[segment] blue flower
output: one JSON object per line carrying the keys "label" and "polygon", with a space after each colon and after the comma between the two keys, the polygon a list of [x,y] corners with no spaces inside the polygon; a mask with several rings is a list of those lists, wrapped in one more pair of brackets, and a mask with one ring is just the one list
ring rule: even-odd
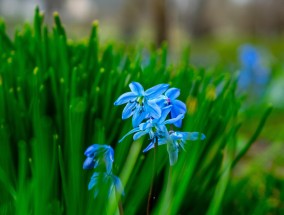
{"label": "blue flower", "polygon": [[168,115],[171,109],[171,105],[167,107],[163,108],[161,113],[161,117],[157,119],[151,119],[153,118],[148,119],[145,123],[142,123],[137,127],[128,132],[119,142],[123,141],[124,138],[131,134],[135,133],[133,137],[134,140],[136,140],[140,138],[142,136],[146,134],[149,134],[151,140],[154,141],[155,141],[156,138],[155,137],[163,136],[164,133],[167,129],[165,125],[168,124],[173,124],[184,117],[184,113],[179,115],[175,118],[166,120],[166,118]]}
{"label": "blue flower", "polygon": [[122,184],[119,178],[112,173],[100,172],[95,172],[92,176],[89,183],[88,188],[90,190],[94,188],[94,197],[96,198],[100,190],[101,189],[105,188],[106,189],[108,193],[108,198],[114,190],[115,188],[115,192],[120,194],[123,195],[124,195],[124,189]]}
{"label": "blue flower", "polygon": [[85,153],[84,153],[87,157],[83,165],[83,169],[89,169],[98,167],[102,162],[106,165],[106,169],[109,174],[111,172],[114,159],[114,151],[111,146],[107,145],[95,144],[93,144],[86,149]]}
{"label": "blue flower", "polygon": [[159,96],[166,91],[169,86],[168,84],[160,84],[153,87],[145,91],[141,84],[137,82],[133,82],[129,84],[131,92],[123,93],[114,103],[114,105],[119,105],[126,104],[126,105],[122,113],[122,119],[126,119],[133,116],[132,121],[133,127],[137,127],[146,117],[159,118],[161,115],[161,108],[152,100]]}
{"label": "blue flower", "polygon": [[[186,105],[181,101],[176,99],[180,94],[180,90],[177,88],[169,88],[165,93],[165,95],[161,95],[157,100],[155,100],[160,107],[164,107],[170,105],[171,105],[171,109],[170,114],[171,114],[171,118],[175,118],[180,114],[185,114],[186,112]],[[181,127],[182,123],[182,119],[181,119],[177,121],[173,124],[177,127]]]}
{"label": "blue flower", "polygon": [[[184,146],[187,140],[195,141],[196,140],[203,140],[206,138],[204,134],[197,132],[171,132],[169,133],[166,131],[164,136],[158,139],[158,145],[168,144],[167,145],[167,149],[169,156],[170,165],[172,166],[176,163],[178,158],[179,148],[185,149],[184,148]],[[144,153],[153,148],[154,148],[154,142],[151,142],[143,151]]]}
{"label": "blue flower", "polygon": [[250,69],[254,67],[255,65],[259,64],[260,58],[260,56],[258,50],[254,47],[250,45],[242,45],[240,49],[240,53],[239,57],[243,67],[247,68],[245,69]]}
{"label": "blue flower", "polygon": [[240,90],[245,91],[249,91],[251,95],[262,96],[265,89],[265,85],[268,83],[269,79],[270,70],[264,66],[263,61],[263,57],[259,49],[251,45],[243,45],[242,47],[241,45],[239,56],[242,67],[240,70],[240,73],[238,79],[238,86]]}

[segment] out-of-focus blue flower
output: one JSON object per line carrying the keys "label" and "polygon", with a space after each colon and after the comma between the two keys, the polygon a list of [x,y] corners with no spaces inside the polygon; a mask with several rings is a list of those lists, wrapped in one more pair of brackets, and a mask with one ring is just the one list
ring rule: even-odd
{"label": "out-of-focus blue flower", "polygon": [[147,68],[150,64],[151,60],[151,57],[149,51],[146,49],[145,48],[142,52],[141,61],[141,65],[142,69],[143,69]]}
{"label": "out-of-focus blue flower", "polygon": [[167,129],[165,125],[168,124],[173,124],[178,121],[182,119],[184,116],[184,114],[180,114],[175,118],[170,119],[166,120],[166,118],[171,110],[172,107],[170,106],[163,108],[161,113],[161,117],[157,119],[151,119],[153,118],[148,119],[145,123],[141,123],[139,126],[139,127],[133,129],[126,134],[119,142],[123,141],[124,138],[129,135],[135,133],[133,137],[134,140],[136,140],[146,134],[149,134],[151,140],[154,141],[155,141],[156,138],[155,137],[163,136],[163,134]]}
{"label": "out-of-focus blue flower", "polygon": [[[167,145],[167,149],[169,156],[170,165],[172,166],[176,163],[178,158],[179,148],[185,149],[184,148],[184,144],[185,146],[186,141],[191,140],[189,141],[203,140],[206,138],[204,134],[197,132],[169,132],[169,133],[166,131],[163,137],[159,138],[158,141],[158,145],[168,144]],[[146,152],[151,149],[154,148],[154,142],[151,142],[142,152]]]}
{"label": "out-of-focus blue flower", "polygon": [[160,84],[153,87],[145,91],[141,84],[137,82],[133,82],[129,84],[131,91],[123,94],[114,102],[114,105],[119,105],[126,104],[122,114],[122,120],[130,117],[133,115],[132,121],[133,127],[137,127],[146,117],[159,118],[161,115],[161,108],[152,100],[159,96],[166,91],[169,86],[168,84]]}
{"label": "out-of-focus blue flower", "polygon": [[111,173],[103,172],[95,172],[92,176],[89,183],[88,188],[90,190],[94,188],[94,197],[96,198],[101,189],[105,188],[108,192],[108,196],[110,196],[113,191],[122,195],[124,195],[124,189],[122,184],[119,178],[110,172]]}
{"label": "out-of-focus blue flower", "polygon": [[241,67],[238,79],[238,86],[240,90],[245,91],[250,91],[251,94],[255,94],[258,96],[262,95],[264,91],[265,87],[269,80],[270,74],[270,70],[266,67],[264,65],[262,56],[259,49],[251,45],[244,45],[240,47],[239,56],[239,58],[241,63]]}
{"label": "out-of-focus blue flower", "polygon": [[[176,99],[180,94],[180,90],[177,88],[169,88],[165,93],[165,95],[161,95],[157,100],[155,100],[160,107],[164,107],[170,105],[171,105],[171,109],[170,114],[171,114],[171,118],[175,118],[180,114],[185,114],[186,112],[186,105],[181,101]],[[182,119],[181,119],[177,121],[173,124],[177,127],[181,127],[182,123]]]}
{"label": "out-of-focus blue flower", "polygon": [[260,55],[258,51],[254,46],[246,44],[240,47],[240,54],[239,56],[242,66],[248,69],[248,68],[252,68],[256,66],[255,65],[259,64],[260,59]]}
{"label": "out-of-focus blue flower", "polygon": [[112,167],[114,160],[114,151],[111,146],[107,145],[97,144],[93,144],[86,149],[85,153],[84,153],[87,157],[83,165],[83,169],[88,169],[95,168],[102,163],[104,163],[106,167],[107,172],[110,173],[112,169]]}

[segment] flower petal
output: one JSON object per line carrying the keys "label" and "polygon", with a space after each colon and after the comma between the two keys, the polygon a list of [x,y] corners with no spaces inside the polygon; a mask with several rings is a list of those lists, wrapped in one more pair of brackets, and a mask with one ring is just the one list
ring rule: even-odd
{"label": "flower petal", "polygon": [[185,151],[186,151],[185,148],[185,142],[183,141],[178,142],[180,143],[176,143]]}
{"label": "flower petal", "polygon": [[173,108],[176,109],[174,110],[180,114],[185,113],[186,111],[186,107],[185,103],[181,102],[183,101],[177,100],[173,100],[171,104],[173,105]]}
{"label": "flower petal", "polygon": [[184,118],[184,114],[180,114],[175,118],[173,118],[165,121],[164,124],[173,124],[179,120],[180,120]]}
{"label": "flower petal", "polygon": [[171,113],[171,118],[175,118],[180,114],[177,110],[177,108],[176,110],[173,106],[171,110],[171,111],[170,115]]}
{"label": "flower petal", "polygon": [[92,157],[87,157],[85,161],[84,160],[83,169],[90,169],[94,168],[94,163],[95,165],[94,158]]}
{"label": "flower petal", "polygon": [[[173,123],[176,127],[180,128],[182,125],[182,119],[181,119],[177,120],[177,121]],[[176,118],[178,115],[175,111],[171,111],[171,116],[172,118]]]}
{"label": "flower petal", "polygon": [[167,127],[163,124],[158,124],[155,126],[158,130],[158,132],[160,136],[164,136],[167,131]]}
{"label": "flower petal", "polygon": [[140,131],[136,133],[135,133],[133,137],[134,141],[138,139],[142,136],[148,133],[150,131],[148,129],[144,131]]}
{"label": "flower petal", "polygon": [[145,91],[145,95],[146,95],[148,99],[154,99],[156,98],[166,91],[169,86],[169,84],[159,84],[151,88],[149,88],[149,89]]}
{"label": "flower petal", "polygon": [[124,189],[120,179],[118,178],[120,177],[114,176],[113,175],[114,179],[114,184],[116,192],[122,195],[124,195]]}
{"label": "flower petal", "polygon": [[127,103],[127,104],[123,110],[122,114],[122,118],[123,120],[128,118],[133,115],[135,108],[136,105],[138,105],[134,102],[131,102]]}
{"label": "flower petal", "polygon": [[166,105],[167,107],[167,97],[163,95],[160,96],[156,99],[152,99],[151,102],[153,102],[157,104],[161,109],[165,107]]}
{"label": "flower petal", "polygon": [[119,143],[123,141],[127,136],[140,130],[139,128],[135,128],[130,131],[119,140]]}
{"label": "flower petal", "polygon": [[153,120],[148,120],[147,122],[143,123],[140,124],[139,127],[141,131],[144,130],[148,129],[149,128],[153,127],[153,123],[151,121]]}
{"label": "flower petal", "polygon": [[177,162],[178,156],[178,150],[170,152],[169,153],[169,157],[170,165],[172,166]]}
{"label": "flower petal", "polygon": [[135,100],[137,97],[137,95],[135,93],[131,92],[127,92],[123,94],[114,102],[114,105],[121,105],[127,103],[127,102]]}
{"label": "flower petal", "polygon": [[193,140],[191,141],[199,140],[203,140],[207,137],[202,133],[198,132],[181,132],[185,140]]}
{"label": "flower petal", "polygon": [[140,83],[136,82],[131,82],[129,85],[130,88],[133,93],[137,96],[143,96],[144,94],[144,89],[142,85]]}
{"label": "flower petal", "polygon": [[177,98],[180,94],[180,90],[177,88],[172,88],[168,89],[165,93],[165,97],[166,96],[171,100],[173,100]]}
{"label": "flower petal", "polygon": [[[176,118],[179,114],[184,114],[186,111],[186,105],[182,102],[178,100],[174,100],[173,102],[172,100],[172,104],[173,106],[171,112],[171,116],[172,118]],[[182,123],[182,119],[181,119],[177,121],[173,124],[177,127],[181,127]]]}
{"label": "flower petal", "polygon": [[161,110],[160,108],[156,103],[152,101],[147,101],[149,102],[145,103],[145,108],[147,113],[152,117],[158,119],[156,118],[160,118],[161,114]]}
{"label": "flower petal", "polygon": [[153,148],[154,148],[154,140],[143,150],[143,154],[144,153],[148,151]]}
{"label": "flower petal", "polygon": [[90,190],[95,186],[97,185],[99,177],[100,177],[100,173],[95,172],[92,176],[88,185],[88,189]]}
{"label": "flower petal", "polygon": [[105,163],[106,167],[106,171],[108,174],[112,172],[112,170],[113,162],[109,160],[106,160]]}
{"label": "flower petal", "polygon": [[158,124],[159,124],[163,122],[164,122],[168,115],[171,110],[172,106],[170,106],[172,105],[168,106],[162,109],[161,115],[159,119],[158,120]]}
{"label": "flower petal", "polygon": [[113,163],[114,160],[114,151],[112,147],[110,146],[108,146],[108,153],[107,151],[108,156]]}
{"label": "flower petal", "polygon": [[163,145],[168,143],[168,140],[165,138],[161,138],[159,139],[158,140],[158,145]]}
{"label": "flower petal", "polygon": [[181,128],[182,124],[182,119],[179,120],[172,124],[174,124],[174,126],[176,126],[177,128]]}
{"label": "flower petal", "polygon": [[146,117],[148,113],[144,110],[140,111],[137,107],[136,110],[133,115],[132,119],[132,123],[133,127],[135,127],[139,126],[139,125]]}
{"label": "flower petal", "polygon": [[109,149],[105,154],[104,158],[106,167],[107,173],[111,173],[114,160],[114,152],[112,148],[110,146]]}
{"label": "flower petal", "polygon": [[[155,140],[154,140],[143,150],[143,154],[144,153],[148,151],[153,148],[154,148],[154,146]],[[162,138],[160,139],[159,137],[158,142],[158,146],[162,145],[167,144],[167,139],[166,138]]]}
{"label": "flower petal", "polygon": [[94,144],[90,146],[86,149],[86,150],[84,154],[85,156],[89,157],[94,156],[95,153],[102,148],[103,148],[103,145],[99,144]]}
{"label": "flower petal", "polygon": [[179,152],[178,148],[175,144],[175,143],[171,141],[172,142],[168,142],[167,147],[167,149],[169,156],[170,165],[172,166],[177,162],[178,156],[178,152]]}

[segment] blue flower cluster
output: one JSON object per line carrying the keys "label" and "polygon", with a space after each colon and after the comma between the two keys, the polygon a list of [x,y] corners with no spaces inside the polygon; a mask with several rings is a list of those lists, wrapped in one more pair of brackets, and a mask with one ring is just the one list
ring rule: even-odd
{"label": "blue flower cluster", "polygon": [[[180,90],[176,88],[169,88],[169,84],[159,84],[145,91],[141,84],[137,82],[133,82],[129,84],[131,92],[124,93],[115,101],[114,105],[119,105],[126,104],[122,113],[122,119],[126,119],[132,117],[132,121],[133,129],[126,134],[119,142],[129,135],[134,134],[132,139],[136,140],[145,135],[148,134],[150,138],[150,143],[143,151],[144,153],[158,145],[167,145],[167,149],[169,156],[170,166],[174,165],[177,161],[180,148],[184,149],[186,141],[203,140],[205,139],[205,135],[198,132],[181,132],[173,130],[173,126],[180,128],[182,125],[182,121],[186,112],[186,105],[181,101],[177,99],[180,94]],[[115,192],[124,195],[124,190],[120,179],[112,173],[114,158],[114,151],[110,145],[94,144],[89,146],[85,152],[86,158],[83,165],[83,169],[95,169],[88,186],[89,190],[94,189],[94,196],[96,197],[102,187],[98,187],[101,185],[107,189],[109,196],[115,189]],[[167,125],[171,125],[169,131]]]}
{"label": "blue flower cluster", "polygon": [[267,85],[269,81],[270,75],[270,70],[266,67],[264,66],[263,57],[259,49],[251,45],[247,44],[242,46],[241,45],[239,52],[239,57],[241,65],[240,73],[238,79],[238,86],[241,91],[248,91],[251,93],[256,94],[256,96],[260,96],[263,95],[265,88]]}
{"label": "blue flower cluster", "polygon": [[[85,153],[84,153],[87,158],[85,160],[83,165],[83,169],[94,169],[96,170],[92,176],[88,186],[89,191],[90,190],[94,188],[94,195],[96,198],[99,192],[98,186],[99,186],[103,183],[108,191],[108,195],[109,195],[113,192],[114,188],[116,192],[123,195],[124,193],[122,184],[119,178],[112,173],[112,169],[114,160],[114,151],[111,146],[107,145],[95,144],[93,144],[86,149]],[[104,171],[100,171],[101,169],[106,170]]]}
{"label": "blue flower cluster", "polygon": [[177,162],[179,149],[184,147],[185,142],[188,140],[194,141],[199,139],[201,140],[205,139],[205,135],[198,132],[180,132],[169,130],[166,125],[173,125],[177,127],[181,127],[184,116],[186,112],[186,105],[181,101],[176,99],[180,94],[180,90],[176,88],[169,88],[169,84],[159,84],[145,91],[141,84],[137,82],[133,82],[129,84],[131,92],[124,93],[115,101],[114,105],[119,105],[126,104],[126,105],[122,113],[122,119],[126,119],[132,116],[132,121],[133,129],[126,134],[120,141],[121,142],[127,135],[134,134],[132,139],[136,140],[144,135],[148,134],[150,138],[150,144],[142,152],[146,152],[151,149],[154,148],[155,144],[160,145],[166,144],[170,163],[171,166]]}

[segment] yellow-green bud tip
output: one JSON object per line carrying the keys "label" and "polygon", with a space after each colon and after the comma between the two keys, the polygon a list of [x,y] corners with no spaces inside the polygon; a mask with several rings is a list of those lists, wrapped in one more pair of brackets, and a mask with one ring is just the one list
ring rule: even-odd
{"label": "yellow-green bud tip", "polygon": [[104,68],[100,68],[100,73],[104,73],[105,71],[105,69]]}
{"label": "yellow-green bud tip", "polygon": [[98,20],[94,20],[92,24],[94,28],[95,27],[98,27],[99,25],[99,21]]}
{"label": "yellow-green bud tip", "polygon": [[39,16],[42,18],[44,18],[44,14],[45,16],[44,12],[40,11]]}
{"label": "yellow-green bud tip", "polygon": [[38,71],[38,67],[35,67],[33,71],[33,74],[36,75],[37,75]]}
{"label": "yellow-green bud tip", "polygon": [[53,14],[53,17],[59,17],[59,14],[56,10]]}

